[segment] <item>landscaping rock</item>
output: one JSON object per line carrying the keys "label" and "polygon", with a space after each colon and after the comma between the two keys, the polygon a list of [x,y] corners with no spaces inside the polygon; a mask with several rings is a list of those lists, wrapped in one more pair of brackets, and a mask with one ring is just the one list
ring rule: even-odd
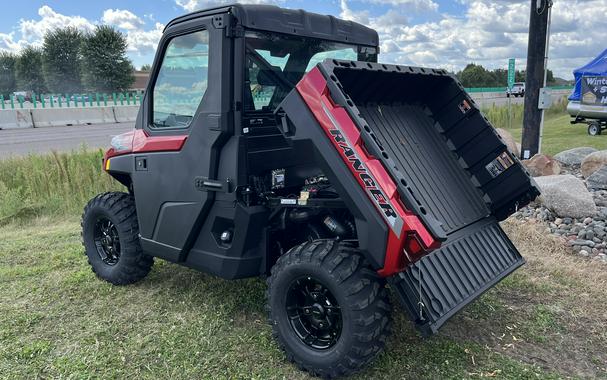
{"label": "landscaping rock", "polygon": [[[520,209],[511,217],[534,224],[542,224],[546,232],[558,236],[572,253],[607,264],[607,189],[594,189],[586,184],[589,192],[597,208],[598,212],[592,216],[586,215],[578,218],[574,217],[560,217],[548,209],[545,204],[540,204],[541,197],[527,206]],[[579,187],[579,182],[586,183],[581,174],[579,166],[563,166],[565,174],[560,176],[553,176],[560,184],[555,186],[567,189],[574,187],[572,192],[584,193],[583,189]],[[537,177],[536,181],[541,189],[545,182],[551,181],[550,177]],[[578,181],[578,185],[568,184],[572,177]],[[543,186],[544,192],[548,186]]]}
{"label": "landscaping rock", "polygon": [[597,149],[590,147],[579,147],[577,148],[570,149],[559,153],[554,156],[554,159],[565,165],[569,166],[580,165],[585,157],[592,153],[597,152]]}
{"label": "landscaping rock", "polygon": [[607,189],[607,166],[602,166],[602,167],[590,175],[587,179],[587,186],[592,189]]}
{"label": "landscaping rock", "polygon": [[560,164],[550,156],[541,154],[537,154],[530,159],[522,162],[527,168],[531,175],[535,177],[544,176],[555,175],[560,174],[561,168]]}
{"label": "landscaping rock", "polygon": [[581,168],[582,175],[586,178],[590,177],[593,173],[599,169],[607,164],[607,150],[601,150],[603,151],[598,151],[590,154],[582,161]]}
{"label": "landscaping rock", "polygon": [[548,176],[542,176],[535,179],[542,193],[539,198],[541,203],[560,217],[583,218],[597,214],[597,208],[592,196],[582,181],[571,175],[552,175]]}
{"label": "landscaping rock", "polygon": [[511,152],[515,154],[518,157],[520,157],[520,149],[517,145],[516,141],[510,133],[506,130],[501,128],[497,128],[496,131]]}

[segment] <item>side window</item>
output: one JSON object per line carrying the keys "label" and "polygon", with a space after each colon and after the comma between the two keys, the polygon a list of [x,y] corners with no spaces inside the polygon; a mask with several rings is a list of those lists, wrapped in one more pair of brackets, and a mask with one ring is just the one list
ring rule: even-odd
{"label": "side window", "polygon": [[209,40],[208,31],[204,30],[172,38],[166,49],[154,87],[152,96],[153,102],[152,108],[153,118],[151,127],[159,129],[166,128],[187,128],[190,124],[201,101],[207,89]]}
{"label": "side window", "polygon": [[[272,78],[268,78],[269,73],[264,74],[264,69],[260,67],[258,63],[249,56],[247,60],[248,78],[250,85],[251,94],[253,98],[253,105],[255,110],[260,110],[269,105],[276,88],[275,82],[273,84]],[[255,50],[255,53],[262,59],[270,65],[265,70],[265,71],[272,70],[279,72],[283,72],[290,56],[289,53],[283,57],[275,57],[271,56],[270,52],[266,50]]]}

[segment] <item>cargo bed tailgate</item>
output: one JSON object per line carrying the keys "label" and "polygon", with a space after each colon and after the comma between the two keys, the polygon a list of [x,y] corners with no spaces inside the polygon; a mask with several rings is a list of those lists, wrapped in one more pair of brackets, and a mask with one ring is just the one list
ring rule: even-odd
{"label": "cargo bed tailgate", "polygon": [[523,258],[505,234],[495,219],[485,219],[461,230],[439,249],[426,256],[392,279],[391,284],[402,303],[421,332],[427,335],[434,333],[452,316],[502,279],[524,264]]}

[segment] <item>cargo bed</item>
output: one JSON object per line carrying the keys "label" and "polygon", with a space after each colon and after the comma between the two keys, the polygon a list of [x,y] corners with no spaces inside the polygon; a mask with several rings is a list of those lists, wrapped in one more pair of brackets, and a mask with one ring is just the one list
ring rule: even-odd
{"label": "cargo bed", "polygon": [[[403,214],[403,223],[415,225],[407,215],[411,212],[423,225],[420,234],[429,233],[435,249],[418,261],[414,260],[402,271],[389,279],[403,304],[424,333],[433,333],[452,315],[525,262],[500,227],[499,222],[536,197],[539,192],[533,181],[454,77],[442,70],[359,62],[329,60],[320,64],[299,83],[299,93],[291,93],[282,104],[281,111],[289,122],[283,122],[283,132],[293,137],[313,140],[324,160],[328,161],[327,170],[337,177],[335,182],[343,182],[343,176],[335,168],[337,163],[329,151],[337,149],[348,150],[343,162],[364,160],[368,153],[369,161],[380,160],[382,169],[374,171],[374,182],[381,183],[382,171],[390,178],[378,199],[404,203],[406,210]],[[327,143],[335,133],[348,144],[323,147],[315,130],[324,123]],[[363,248],[373,249],[364,236],[360,238]],[[397,198],[390,195],[392,180],[396,188]],[[327,116],[334,129],[327,131]],[[352,193],[348,186],[343,186],[344,193]],[[311,112],[316,122],[304,115]],[[386,257],[390,257],[390,248],[386,247]],[[359,148],[358,155],[351,152]]]}

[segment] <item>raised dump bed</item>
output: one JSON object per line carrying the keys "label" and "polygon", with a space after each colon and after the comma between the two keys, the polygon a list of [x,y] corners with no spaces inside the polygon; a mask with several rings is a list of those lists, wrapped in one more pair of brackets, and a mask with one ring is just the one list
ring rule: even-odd
{"label": "raised dump bed", "polygon": [[[456,79],[445,71],[374,63],[330,60],[321,63],[298,84],[297,91],[285,98],[280,111],[286,115],[288,123],[283,122],[285,133],[295,139],[311,139],[330,167],[338,166],[319,144],[320,139],[312,135],[315,128],[325,129],[328,145],[337,132],[348,148],[338,145],[332,146],[353,150],[369,168],[374,169],[373,160],[380,160],[381,168],[370,170],[381,185],[383,172],[392,180],[382,187],[389,202],[400,203],[406,209],[403,215],[405,230],[416,233],[425,251],[432,251],[420,260],[410,251],[406,267],[389,277],[404,304],[423,331],[429,333],[436,331],[449,317],[525,262],[497,223],[535,198],[540,192],[517,158],[513,155]],[[416,216],[424,227],[408,226],[408,213]],[[309,111],[316,121],[301,115]],[[394,184],[397,194],[392,198],[390,189]],[[392,254],[387,246],[386,258]],[[363,250],[367,243],[361,238]]]}

